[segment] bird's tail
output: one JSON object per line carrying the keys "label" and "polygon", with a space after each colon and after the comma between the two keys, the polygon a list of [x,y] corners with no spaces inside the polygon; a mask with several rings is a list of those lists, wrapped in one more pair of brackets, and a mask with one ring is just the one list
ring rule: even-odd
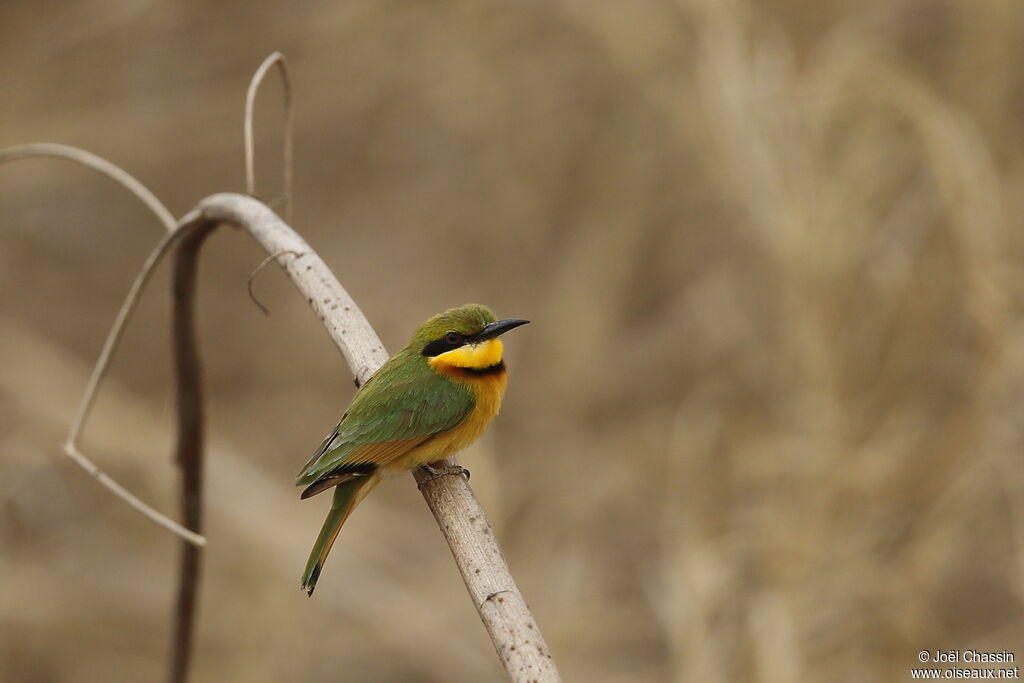
{"label": "bird's tail", "polygon": [[331,508],[310,554],[302,579],[302,588],[311,596],[315,588],[317,581],[330,550],[343,524],[357,505],[380,481],[380,475],[354,477],[337,485],[335,490]]}

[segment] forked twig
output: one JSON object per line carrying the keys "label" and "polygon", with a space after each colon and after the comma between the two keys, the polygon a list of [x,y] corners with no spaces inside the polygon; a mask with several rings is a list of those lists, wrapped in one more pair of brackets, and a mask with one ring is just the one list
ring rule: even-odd
{"label": "forked twig", "polygon": [[293,132],[294,122],[291,85],[286,58],[279,52],[274,52],[263,61],[255,73],[249,85],[246,98],[244,124],[246,180],[246,192],[252,196],[256,194],[253,123],[254,119],[253,112],[256,96],[266,74],[272,66],[277,65],[282,81],[284,109],[285,113],[283,151],[283,159],[284,215],[286,220],[291,221],[293,178]]}
{"label": "forked twig", "polygon": [[112,358],[122,337],[127,322],[137,306],[141,294],[156,266],[178,238],[177,222],[163,204],[139,181],[122,169],[108,161],[78,148],[54,143],[30,143],[0,150],[0,163],[29,158],[60,158],[72,161],[102,173],[127,189],[150,209],[168,231],[147,258],[121,306],[95,365],[68,435],[62,445],[63,452],[74,462],[114,495],[155,523],[197,546],[206,545],[206,539],[148,505],[104,472],[78,448],[78,440],[94,404],[101,383],[106,375]]}
{"label": "forked twig", "polygon": [[196,546],[206,546],[206,540],[204,536],[193,532],[149,506],[100,469],[71,443],[65,443],[61,445],[67,456],[95,479],[102,486],[137,511],[156,524],[181,537],[186,541]]}

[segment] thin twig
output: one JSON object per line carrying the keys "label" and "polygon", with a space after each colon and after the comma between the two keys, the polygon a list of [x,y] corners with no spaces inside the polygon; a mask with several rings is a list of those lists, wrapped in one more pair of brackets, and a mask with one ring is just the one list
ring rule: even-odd
{"label": "thin twig", "polygon": [[72,161],[102,173],[124,187],[148,207],[168,231],[150,254],[136,278],[120,308],[92,372],[69,433],[62,445],[63,452],[104,487],[152,521],[197,546],[205,546],[206,538],[187,529],[143,502],[104,472],[79,449],[78,440],[92,409],[100,386],[123,334],[126,324],[137,306],[141,293],[159,262],[178,238],[177,221],[151,191],[124,170],[108,161],[86,151],[74,147],[52,143],[33,143],[0,149],[0,163],[29,158],[60,158]]}
{"label": "thin twig", "polygon": [[283,179],[285,208],[284,215],[286,220],[291,221],[293,181],[293,113],[291,84],[286,57],[281,52],[274,52],[263,61],[252,78],[248,88],[245,105],[244,132],[246,175],[246,192],[254,197],[256,193],[253,122],[254,118],[253,110],[257,93],[266,74],[273,65],[277,65],[282,80],[284,109],[285,113],[283,151]]}
{"label": "thin twig", "polygon": [[119,167],[104,159],[78,148],[55,143],[29,143],[10,147],[0,150],[0,163],[21,159],[45,157],[67,159],[102,173],[127,189],[152,211],[168,231],[173,231],[178,223],[176,219],[151,191],[135,178]]}
{"label": "thin twig", "polygon": [[[157,246],[150,254],[134,281],[120,309],[91,375],[84,395],[80,403],[76,417],[64,445],[64,452],[112,492],[153,521],[170,530],[193,545],[204,546],[207,540],[199,534],[184,527],[141,501],[104,473],[78,450],[77,441],[97,396],[99,388],[121,339],[128,320],[136,308],[142,292],[159,262],[167,252],[181,237],[182,231],[176,230],[165,235]],[[186,224],[198,216],[194,211],[182,221]]]}
{"label": "thin twig", "polygon": [[101,470],[72,444],[65,442],[62,446],[64,453],[75,462],[101,485],[150,520],[194,545],[199,546],[206,546],[206,540],[202,535],[194,533],[150,507]]}
{"label": "thin twig", "polygon": [[[90,413],[96,398],[100,384],[105,377],[114,353],[123,335],[126,324],[136,308],[142,293],[156,267],[171,247],[180,237],[180,231],[175,230],[164,236],[158,244],[149,254],[142,268],[133,282],[127,295],[120,308],[102,349],[91,375],[66,441],[71,444],[76,444],[79,436]],[[188,221],[195,217],[194,211],[182,221]]]}
{"label": "thin twig", "polygon": [[256,297],[253,286],[255,277],[272,261],[285,254],[293,254],[296,258],[302,255],[290,250],[285,250],[268,256],[250,273],[247,283],[247,288],[248,294],[253,303],[266,315],[270,315],[269,309]]}

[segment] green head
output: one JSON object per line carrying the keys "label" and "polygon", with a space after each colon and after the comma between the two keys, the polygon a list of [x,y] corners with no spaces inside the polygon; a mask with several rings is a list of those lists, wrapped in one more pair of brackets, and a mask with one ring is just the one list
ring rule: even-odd
{"label": "green head", "polygon": [[448,310],[431,318],[422,324],[413,335],[409,347],[424,356],[433,357],[467,345],[476,345],[497,337],[507,331],[530,321],[519,319],[510,319],[498,320],[488,307],[478,304],[469,304]]}

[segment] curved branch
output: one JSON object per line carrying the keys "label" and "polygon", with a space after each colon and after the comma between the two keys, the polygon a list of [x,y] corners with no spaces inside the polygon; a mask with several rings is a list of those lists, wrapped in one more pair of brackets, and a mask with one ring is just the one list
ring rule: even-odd
{"label": "curved branch", "polygon": [[190,544],[197,546],[203,546],[207,543],[205,537],[190,530],[164,515],[145,503],[100,469],[87,457],[78,450],[73,444],[66,443],[61,446],[67,456],[105,488],[148,519],[169,531],[179,536]]}
{"label": "curved branch", "polygon": [[292,102],[291,83],[286,58],[281,52],[274,52],[263,61],[252,78],[247,91],[244,122],[244,137],[246,172],[246,192],[255,197],[256,191],[254,152],[253,112],[256,95],[266,74],[273,65],[277,65],[281,78],[283,90],[283,101],[285,114],[283,152],[283,179],[285,208],[284,213],[286,220],[291,220],[292,193],[293,187],[293,136],[294,120]]}
{"label": "curved branch", "polygon": [[[124,332],[127,322],[137,306],[142,292],[159,262],[183,234],[183,230],[176,229],[166,235],[151,252],[132,284],[128,294],[122,304],[92,372],[68,436],[62,446],[65,453],[115,495],[126,502],[149,519],[195,546],[206,546],[205,537],[181,525],[143,502],[103,472],[78,449],[77,442],[94,405],[100,386]],[[199,216],[195,211],[181,220],[185,225]]]}
{"label": "curved branch", "polygon": [[[120,308],[91,375],[66,441],[70,445],[76,444],[79,436],[90,413],[96,397],[100,383],[105,376],[113,355],[123,335],[126,324],[137,306],[140,296],[156,267],[180,236],[180,232],[175,229],[163,237],[156,247],[151,251],[138,275],[133,282],[127,295]],[[182,220],[187,221],[195,216],[191,214]]]}
{"label": "curved branch", "polygon": [[[434,476],[418,469],[414,474],[419,488],[445,536],[469,593],[509,676],[513,681],[555,683],[560,679],[546,643],[509,569],[485,515],[464,477],[450,474]],[[225,222],[244,229],[270,254],[290,251],[300,255],[282,262],[285,272],[306,299],[345,358],[356,378],[363,384],[388,357],[377,335],[361,311],[327,266],[302,238],[264,204],[255,199],[237,194],[216,194],[201,201],[197,208],[203,218],[182,229],[208,230],[210,226]],[[175,348],[180,352],[178,338],[187,339],[191,331],[180,325],[175,329]],[[182,240],[179,252],[198,249],[202,241]],[[176,313],[175,320],[190,320],[186,313]]]}
{"label": "curved branch", "polygon": [[[145,503],[104,472],[91,460],[80,451],[77,442],[94,404],[99,388],[122,336],[127,322],[137,306],[141,293],[159,262],[178,238],[177,222],[163,204],[140,182],[121,168],[102,158],[79,148],[53,143],[30,143],[0,150],[0,163],[30,158],[61,158],[77,163],[102,173],[127,189],[152,211],[168,232],[150,254],[136,278],[120,308],[91,375],[71,428],[62,446],[63,452],[100,484],[147,518],[196,546],[203,546],[206,542],[204,537],[189,530]],[[182,221],[191,221],[192,214]]]}
{"label": "curved branch", "polygon": [[102,173],[127,189],[141,201],[160,221],[167,231],[173,231],[177,224],[177,220],[156,196],[138,180],[124,170],[108,161],[91,153],[75,147],[54,143],[29,143],[6,148],[0,151],[0,163],[22,159],[43,157],[60,158],[72,161]]}

